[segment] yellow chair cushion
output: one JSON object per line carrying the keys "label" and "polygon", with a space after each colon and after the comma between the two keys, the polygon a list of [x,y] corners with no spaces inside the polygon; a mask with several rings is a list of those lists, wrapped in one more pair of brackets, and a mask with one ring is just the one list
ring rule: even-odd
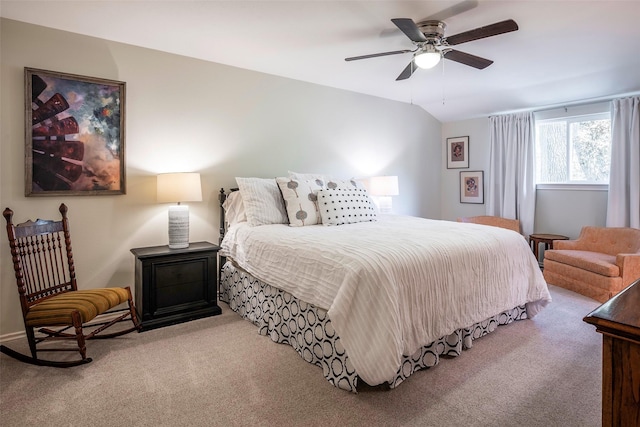
{"label": "yellow chair cushion", "polygon": [[125,288],[103,288],[97,289],[67,292],[50,298],[31,307],[25,318],[26,325],[32,327],[73,325],[72,313],[77,310],[80,314],[83,323],[87,322],[110,309],[128,300],[129,296],[129,291]]}

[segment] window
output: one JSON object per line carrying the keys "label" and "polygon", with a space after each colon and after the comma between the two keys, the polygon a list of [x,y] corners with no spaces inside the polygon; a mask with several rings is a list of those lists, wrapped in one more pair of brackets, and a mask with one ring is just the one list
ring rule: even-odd
{"label": "window", "polygon": [[535,130],[536,148],[536,179],[538,184],[608,184],[609,178],[611,143],[611,125],[610,112],[601,112],[536,120]]}

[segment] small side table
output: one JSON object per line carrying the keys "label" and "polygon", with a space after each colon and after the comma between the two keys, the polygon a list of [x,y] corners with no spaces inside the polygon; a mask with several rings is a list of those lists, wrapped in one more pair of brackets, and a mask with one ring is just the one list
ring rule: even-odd
{"label": "small side table", "polygon": [[197,242],[184,249],[171,249],[167,246],[148,247],[131,249],[135,257],[135,302],[138,316],[141,322],[143,331],[208,316],[221,315],[221,309],[217,304],[217,254],[219,246],[206,242]]}
{"label": "small side table", "polygon": [[539,246],[541,243],[545,245],[545,250],[549,249],[553,249],[553,240],[567,240],[570,238],[562,235],[552,234],[531,234],[529,237],[529,242],[531,246],[532,244],[533,254],[541,266],[542,264],[539,259]]}

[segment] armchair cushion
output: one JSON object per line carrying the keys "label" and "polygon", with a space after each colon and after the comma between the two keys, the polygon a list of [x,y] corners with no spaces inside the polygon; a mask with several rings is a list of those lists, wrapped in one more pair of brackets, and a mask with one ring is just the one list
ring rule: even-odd
{"label": "armchair cushion", "polygon": [[615,277],[620,276],[620,269],[616,263],[616,257],[611,255],[596,252],[573,250],[551,250],[545,253],[545,258],[551,260],[576,267],[602,275],[610,277]]}

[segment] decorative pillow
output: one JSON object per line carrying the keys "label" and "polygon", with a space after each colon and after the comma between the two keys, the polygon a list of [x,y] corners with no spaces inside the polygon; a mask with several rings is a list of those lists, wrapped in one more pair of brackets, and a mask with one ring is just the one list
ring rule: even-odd
{"label": "decorative pillow", "polygon": [[323,189],[318,191],[318,205],[323,225],[338,225],[362,222],[368,222],[377,220],[376,210],[365,189],[354,188],[352,189]]}
{"label": "decorative pillow", "polygon": [[365,190],[365,188],[363,184],[353,178],[349,180],[341,179],[335,179],[328,177],[326,183],[326,188],[331,189],[353,189],[355,188]]}
{"label": "decorative pillow", "polygon": [[300,181],[313,181],[316,185],[324,188],[327,180],[326,176],[322,174],[308,173],[300,173],[289,171],[289,178]]}
{"label": "decorative pillow", "polygon": [[275,179],[270,179],[247,177],[236,177],[236,181],[238,185],[245,209],[247,220],[250,226],[255,226],[271,224],[288,224],[288,219],[283,199]]}
{"label": "decorative pillow", "polygon": [[242,196],[239,191],[234,191],[228,194],[223,204],[223,208],[225,212],[225,221],[231,226],[241,222],[246,222],[247,220],[246,213],[243,202]]}
{"label": "decorative pillow", "polygon": [[301,173],[290,171],[288,171],[290,179],[300,180],[315,181],[316,184],[324,188],[336,189],[337,188],[353,188],[366,189],[366,187],[359,181],[354,178],[348,179],[341,179],[328,176],[328,175],[312,173]]}
{"label": "decorative pillow", "polygon": [[282,177],[275,179],[279,187],[285,202],[285,206],[288,216],[290,226],[300,226],[320,224],[321,220],[317,204],[317,192],[323,187],[314,180],[299,180],[291,178]]}

